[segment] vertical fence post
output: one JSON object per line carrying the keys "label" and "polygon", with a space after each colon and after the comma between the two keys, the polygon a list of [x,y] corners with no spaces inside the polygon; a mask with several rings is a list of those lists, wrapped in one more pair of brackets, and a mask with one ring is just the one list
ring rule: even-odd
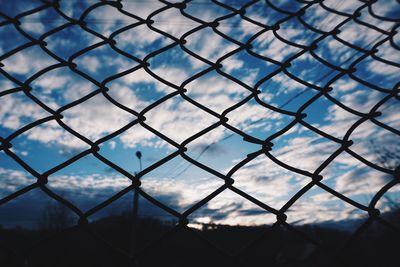
{"label": "vertical fence post", "polygon": [[[130,252],[130,256],[132,256],[133,257],[138,247],[138,241],[137,243],[138,235],[138,220],[139,198],[139,191],[138,187],[135,187],[133,191],[134,191],[133,205],[132,212],[132,230],[131,237]],[[142,160],[141,162],[142,155],[140,151],[136,151],[136,156],[139,160],[139,174],[142,170]],[[137,266],[136,261],[134,261],[132,266]],[[135,177],[137,177],[138,172],[135,172]]]}

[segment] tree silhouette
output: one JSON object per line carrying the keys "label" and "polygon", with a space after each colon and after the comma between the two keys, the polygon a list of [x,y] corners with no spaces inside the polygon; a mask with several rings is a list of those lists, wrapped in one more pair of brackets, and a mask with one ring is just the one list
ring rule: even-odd
{"label": "tree silhouette", "polygon": [[60,203],[56,201],[52,201],[47,203],[42,212],[41,217],[40,224],[40,228],[44,230],[61,230],[66,228],[73,224],[73,215],[70,209]]}

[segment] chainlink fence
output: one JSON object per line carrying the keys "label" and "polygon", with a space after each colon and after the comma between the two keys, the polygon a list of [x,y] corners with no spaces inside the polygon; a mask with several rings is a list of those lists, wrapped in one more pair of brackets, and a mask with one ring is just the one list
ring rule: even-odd
{"label": "chainlink fence", "polygon": [[[296,0],[297,10],[287,10],[269,0],[263,1],[222,1],[212,0],[200,3],[206,5],[214,5],[226,10],[226,14],[210,22],[204,21],[185,11],[192,1],[172,2],[160,0],[162,7],[154,10],[148,17],[141,17],[124,9],[124,4],[130,2],[120,0],[91,2],[78,19],[72,18],[60,8],[60,1],[42,0],[42,4],[12,17],[0,11],[0,28],[12,25],[20,35],[30,41],[2,53],[0,57],[0,71],[3,76],[19,86],[14,88],[0,91],[0,97],[22,92],[40,107],[53,115],[28,124],[9,135],[0,137],[1,144],[0,150],[33,176],[37,178],[36,182],[1,199],[0,205],[4,205],[8,202],[34,189],[40,189],[50,197],[65,206],[80,217],[75,227],[90,233],[92,237],[130,264],[140,265],[138,259],[164,239],[173,237],[180,230],[194,231],[188,226],[190,215],[225,190],[229,190],[276,216],[276,222],[262,235],[242,248],[236,255],[227,254],[215,244],[203,237],[210,247],[234,263],[247,251],[261,245],[261,241],[278,228],[284,227],[292,234],[305,239],[319,247],[319,242],[286,222],[288,209],[303,195],[312,188],[318,187],[345,202],[368,213],[369,217],[350,237],[340,251],[344,250],[374,222],[398,232],[398,227],[380,216],[380,210],[376,208],[377,202],[400,180],[400,167],[384,168],[364,158],[352,150],[353,143],[350,137],[357,127],[366,122],[370,122],[396,135],[400,135],[400,131],[376,119],[382,114],[379,110],[387,101],[394,100],[399,101],[399,81],[390,89],[366,81],[354,74],[358,65],[369,57],[386,65],[400,67],[399,63],[393,62],[376,55],[382,45],[389,45],[398,52],[400,48],[394,41],[399,25],[400,19],[395,19],[375,14],[372,7],[376,1],[361,1],[360,6],[351,14],[331,8],[322,1]],[[146,245],[128,252],[108,243],[88,226],[88,217],[94,214],[128,193],[133,191],[173,216],[179,221],[170,231]],[[102,203],[85,212],[47,187],[48,177],[89,154],[131,180],[132,184]],[[211,194],[182,213],[157,200],[141,188],[140,178],[179,155],[192,164],[222,179],[225,183]],[[292,172],[309,177],[309,182],[278,210],[237,188],[232,177],[235,172],[261,154],[265,154],[271,161]],[[41,173],[34,169],[12,150],[14,139],[31,129],[49,121],[55,121],[61,127],[90,146],[90,149],[85,150],[55,167]],[[140,125],[177,149],[174,153],[145,168],[137,174],[131,173],[101,155],[99,145],[125,132],[135,125]],[[334,190],[321,182],[324,178],[320,173],[337,157],[344,151],[375,170],[394,177],[375,194],[368,206],[359,203]],[[298,124],[340,145],[340,147],[313,172],[304,171],[282,162],[271,154],[274,140]],[[188,144],[221,125],[239,135],[247,142],[259,145],[259,150],[249,155],[243,160],[239,162],[225,175],[205,165],[186,153]],[[87,101],[94,96],[102,96],[115,106],[133,115],[137,118],[118,130],[94,142],[70,127],[63,119],[63,112]],[[179,98],[217,118],[217,122],[179,143],[166,135],[150,126],[146,118],[146,113],[172,98]],[[29,84],[48,72],[61,67],[68,67],[70,71],[93,84],[97,89],[89,94],[57,109],[51,108],[34,95]],[[108,84],[114,80],[142,69],[156,80],[174,89],[174,91],[147,106],[140,113],[116,101],[109,93]],[[189,97],[185,85],[213,71],[241,86],[250,93],[245,99],[219,113]],[[292,122],[282,129],[263,139],[256,138],[231,125],[226,115],[250,101],[255,100],[261,107],[292,117]],[[307,115],[304,110],[319,99],[325,97],[359,118],[348,130],[341,140],[311,125],[303,120]],[[158,55],[173,48],[188,54],[207,65],[207,68],[189,78],[181,84],[175,84],[157,75],[152,69],[149,61]],[[97,80],[81,69],[76,60],[92,50],[106,45],[117,53],[129,59],[134,67],[101,80]],[[370,108],[369,113],[363,113],[353,110],[331,96],[332,84],[345,75],[356,81],[386,95],[383,99]],[[244,51],[260,60],[280,66],[252,86],[223,71],[224,60],[230,58]],[[124,35],[125,31],[139,26],[146,27],[149,32],[155,32],[171,40],[171,44],[156,50],[140,58],[130,54],[120,48],[114,37]],[[101,40],[73,54],[66,60],[49,50],[46,38],[74,26],[101,39]],[[40,70],[27,79],[22,80],[7,71],[5,60],[30,47],[37,47],[58,62]],[[225,54],[214,62],[199,55],[185,46],[187,37],[207,28],[225,40],[235,44],[238,48]],[[281,72],[307,88],[278,107],[270,105],[259,98],[261,85]],[[123,26],[106,37],[87,26],[87,18],[90,13],[103,6],[115,9],[122,15],[132,18],[138,22]],[[281,62],[256,53],[253,45],[254,39],[267,32],[272,32],[276,38],[288,45],[301,50]],[[320,81],[330,77],[323,87],[302,79],[290,72],[291,62],[308,52],[312,57],[330,69],[329,73],[321,73]],[[21,27],[21,21],[46,9],[51,9],[63,20],[68,21],[43,34],[38,38],[34,38]],[[175,36],[162,30],[155,25],[153,17],[172,9],[178,10],[183,17],[197,24],[181,36]],[[352,56],[340,65],[336,65],[322,58],[314,52],[322,41],[328,38],[332,38],[344,45],[359,52],[357,56]],[[362,47],[344,40],[338,36],[342,27],[350,23],[355,23],[376,31],[380,33],[380,37]],[[245,42],[237,40],[221,31],[219,27],[227,20],[237,15],[247,23],[261,29]],[[306,45],[297,43],[287,39],[279,34],[280,26],[292,19],[296,19],[306,29],[319,35]],[[342,21],[327,31],[309,24],[304,18],[308,11],[316,7],[328,13],[344,17]],[[258,3],[280,14],[281,18],[271,25],[267,25],[253,17],[247,16],[247,10]],[[295,112],[285,109],[287,105],[309,90],[318,92]],[[376,22],[369,23],[360,19],[362,12],[367,12]],[[390,29],[384,29],[377,22],[394,24]],[[8,244],[1,244],[6,250]],[[208,258],[206,253],[201,256]],[[25,261],[27,267],[30,261]]]}

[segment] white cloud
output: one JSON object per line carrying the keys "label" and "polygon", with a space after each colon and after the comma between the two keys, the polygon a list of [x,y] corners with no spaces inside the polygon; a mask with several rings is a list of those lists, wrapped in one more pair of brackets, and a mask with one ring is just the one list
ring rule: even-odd
{"label": "white cloud", "polygon": [[65,130],[54,121],[48,122],[35,127],[24,133],[29,140],[39,141],[40,142],[50,146],[54,145],[55,146],[63,146],[69,148],[88,148],[88,145]]}
{"label": "white cloud", "polygon": [[[289,45],[279,40],[275,37],[271,31],[267,31],[255,39],[253,46],[253,50],[259,54],[278,61],[283,62],[283,61],[296,53],[300,52],[300,49]],[[285,30],[285,33],[292,34],[293,36],[293,31]]]}
{"label": "white cloud", "polygon": [[[190,50],[194,52],[198,55],[212,62],[214,62],[219,58],[224,55],[239,47],[236,44],[229,42],[215,33],[211,28],[206,28],[196,32],[192,34],[187,37],[187,44],[184,45]],[[198,68],[203,67],[204,63],[190,56],[189,58],[194,68]],[[229,66],[230,69],[235,69],[238,64],[244,65],[237,57],[230,59],[234,62],[232,66]]]}
{"label": "white cloud", "polygon": [[33,46],[35,47],[28,48],[21,51],[2,61],[5,66],[4,69],[8,72],[14,74],[19,74],[28,76],[28,77],[41,70],[51,65],[59,63],[53,59],[44,52],[37,46]]}
{"label": "white cloud", "polygon": [[[128,30],[121,33],[114,38],[117,43],[117,47],[128,52],[133,51],[133,55],[144,58],[148,53],[149,53],[156,49],[150,46],[156,45],[154,44],[159,41],[162,43],[156,46],[158,47],[162,47],[167,45],[168,39],[152,30],[145,25],[140,25]],[[133,43],[136,45],[132,46],[132,44]]]}
{"label": "white cloud", "polygon": [[123,27],[137,22],[137,20],[120,12],[117,8],[113,7],[110,5],[104,5],[106,6],[101,6],[94,9],[85,17],[85,22],[87,23],[87,27],[92,29],[97,32],[103,35],[108,37],[111,33]]}
{"label": "white cloud", "polygon": [[5,167],[0,167],[0,178],[2,186],[0,192],[0,198],[3,198],[10,194],[19,190],[27,186],[36,182],[36,179],[32,177],[27,175],[27,173],[22,171],[4,168]]}
{"label": "white cloud", "polygon": [[349,197],[353,198],[356,196],[364,196],[358,201],[365,202],[362,204],[368,205],[373,196],[392,178],[388,175],[381,172],[375,171],[369,167],[364,166],[360,166],[336,178],[335,190]]}
{"label": "white cloud", "polygon": [[183,16],[180,11],[176,8],[170,8],[158,14],[152,18],[155,22],[153,26],[179,39],[183,34],[196,27],[200,25],[200,24],[194,21]]}
{"label": "white cloud", "polygon": [[49,113],[48,113],[35,103],[28,98],[22,93],[16,94],[11,94],[0,97],[0,120],[2,127],[3,127],[15,130],[18,129],[27,124],[26,119],[28,118],[32,121],[40,119],[50,115]]}
{"label": "white cloud", "polygon": [[136,118],[135,116],[117,107],[110,102],[102,95],[96,95],[90,99],[63,112],[63,122],[83,135],[94,141],[109,133],[117,130]]}
{"label": "white cloud", "polygon": [[393,13],[399,10],[399,6],[398,1],[394,0],[388,0],[384,1],[378,1],[372,4],[372,8],[373,12],[379,16],[386,16],[390,18],[396,18]]}
{"label": "white cloud", "polygon": [[110,149],[113,150],[114,150],[116,146],[116,142],[114,141],[110,141],[109,144]]}
{"label": "white cloud", "polygon": [[[396,79],[397,82],[398,74],[400,70],[398,67],[394,66],[375,60],[369,60],[367,64],[367,68],[372,74],[373,75],[381,75],[382,78],[388,81],[391,79]],[[388,88],[386,89],[390,89],[392,88]]]}

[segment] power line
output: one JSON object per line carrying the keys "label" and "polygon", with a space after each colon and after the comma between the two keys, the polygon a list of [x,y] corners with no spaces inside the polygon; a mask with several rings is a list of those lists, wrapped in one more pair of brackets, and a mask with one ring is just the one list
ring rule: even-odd
{"label": "power line", "polygon": [[[278,107],[280,109],[285,107],[299,97],[312,89],[311,87],[308,87],[290,98]],[[231,134],[226,137],[220,140],[213,142],[205,147],[196,157],[195,159],[196,161],[201,158],[201,157],[212,145],[217,144],[234,136],[234,134]],[[323,80],[330,75],[336,71],[332,69],[326,73],[318,79],[315,83],[317,83]],[[188,166],[187,166],[180,172],[172,177],[172,179],[173,179],[179,176],[188,170],[192,165],[191,163],[188,163]],[[368,43],[367,47],[376,42],[383,34],[379,36],[369,43]],[[349,62],[352,57],[349,57],[338,66],[342,66],[346,63]],[[250,123],[250,125],[253,125],[263,120],[264,119],[260,119],[258,120]],[[346,54],[346,52],[345,52],[340,55],[342,56]]]}

